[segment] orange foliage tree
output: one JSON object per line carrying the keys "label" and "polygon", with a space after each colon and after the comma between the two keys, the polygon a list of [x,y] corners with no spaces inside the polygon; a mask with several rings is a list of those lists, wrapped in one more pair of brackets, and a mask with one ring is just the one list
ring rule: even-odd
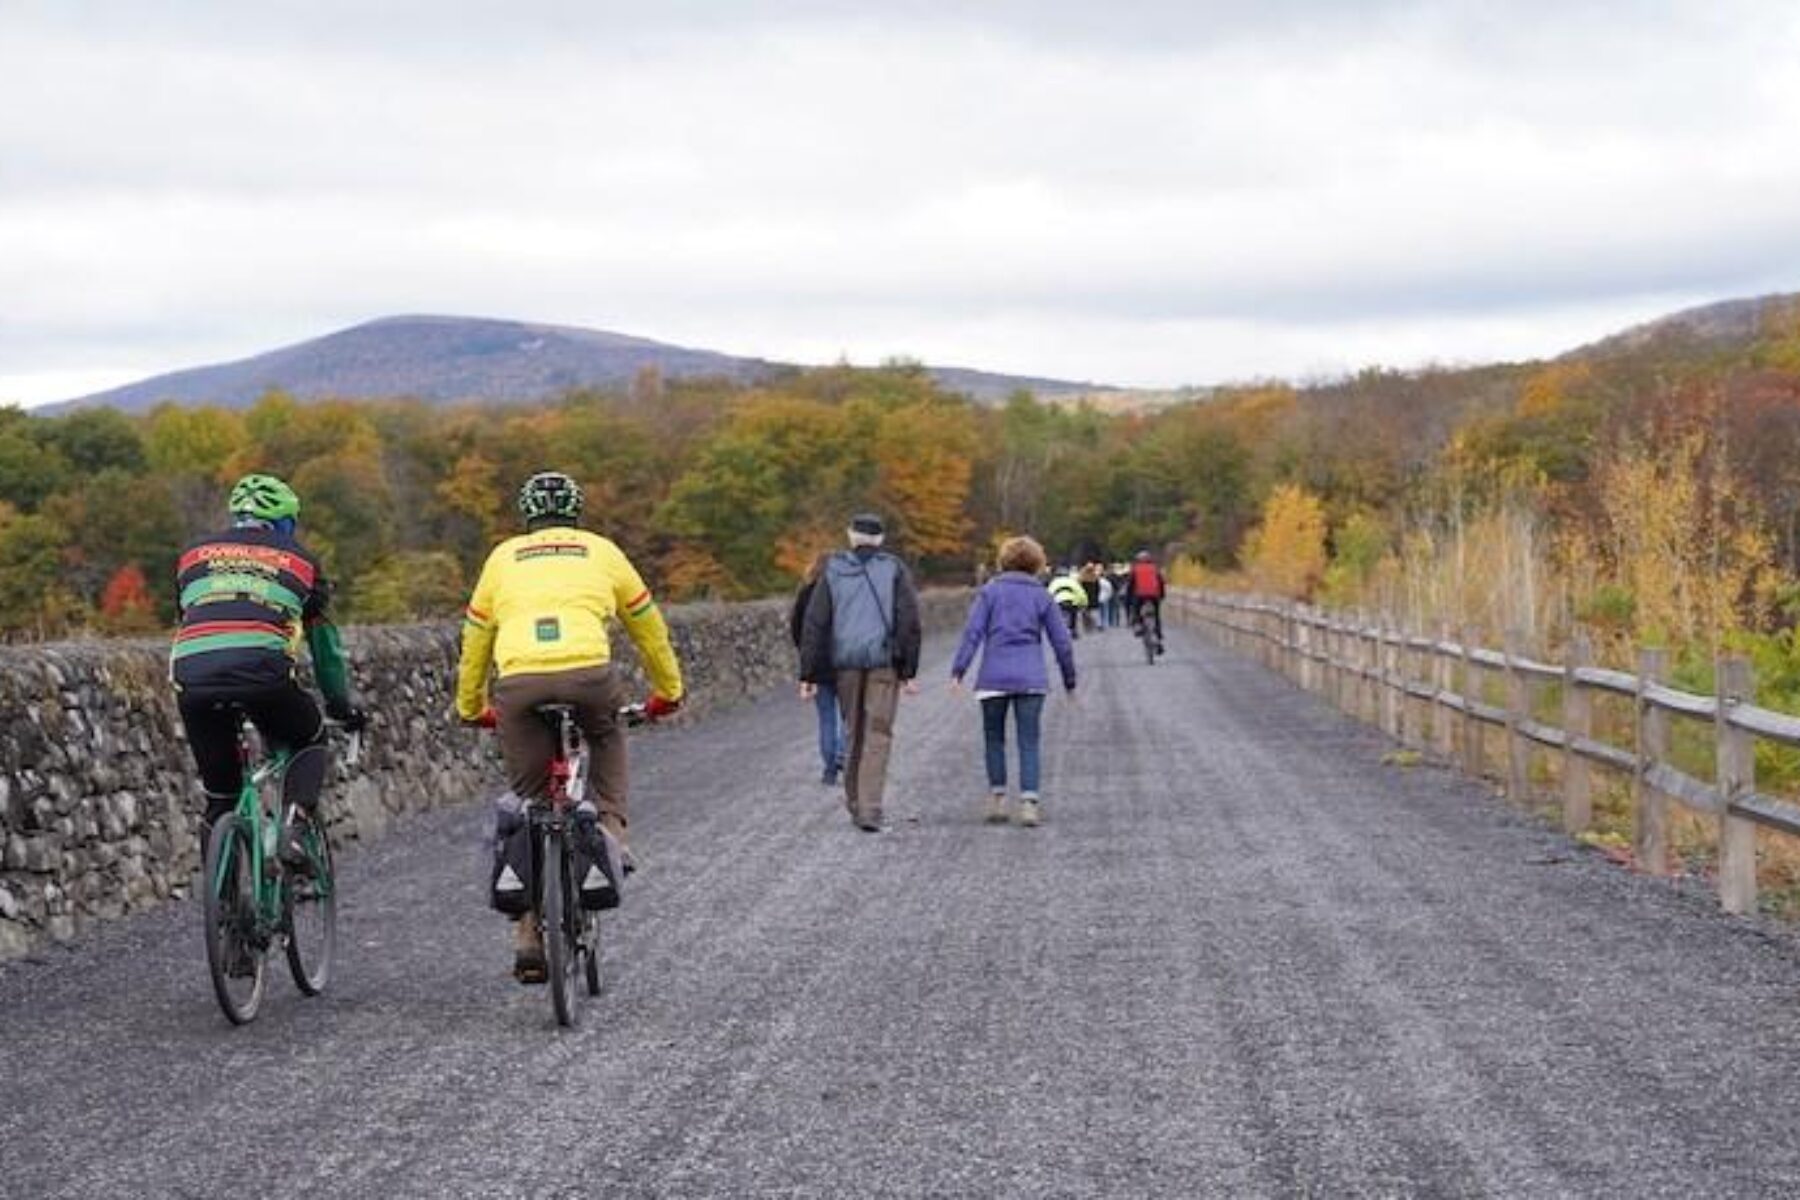
{"label": "orange foliage tree", "polygon": [[114,633],[147,632],[156,628],[155,607],[142,569],[135,563],[128,563],[113,574],[103,589],[100,606],[100,616],[105,630]]}

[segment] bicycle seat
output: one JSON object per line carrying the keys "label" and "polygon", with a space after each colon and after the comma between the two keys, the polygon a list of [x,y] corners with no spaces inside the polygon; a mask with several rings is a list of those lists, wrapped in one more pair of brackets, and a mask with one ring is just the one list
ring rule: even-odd
{"label": "bicycle seat", "polygon": [[545,703],[534,706],[533,711],[538,714],[550,718],[554,718],[567,715],[572,717],[576,715],[577,708],[574,704],[559,703]]}

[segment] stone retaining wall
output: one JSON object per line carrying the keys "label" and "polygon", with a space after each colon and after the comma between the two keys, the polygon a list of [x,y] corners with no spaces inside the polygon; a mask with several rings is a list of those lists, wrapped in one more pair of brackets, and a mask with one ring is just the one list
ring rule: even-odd
{"label": "stone retaining wall", "polygon": [[[166,676],[167,642],[136,639],[0,649],[0,961],[76,935],[89,923],[117,917],[183,894],[197,866],[201,795]],[[353,769],[336,767],[326,797],[334,836],[341,841],[378,837],[398,815],[488,796],[501,786],[491,738],[474,736],[451,716],[458,629],[450,624],[348,629],[345,634],[357,696],[374,717],[361,762]],[[756,695],[795,674],[784,601],[745,604],[677,606],[667,611],[690,691],[689,720]],[[969,599],[964,591],[927,592],[923,604],[928,631],[959,627]],[[630,644],[620,636],[621,660],[637,671]]]}

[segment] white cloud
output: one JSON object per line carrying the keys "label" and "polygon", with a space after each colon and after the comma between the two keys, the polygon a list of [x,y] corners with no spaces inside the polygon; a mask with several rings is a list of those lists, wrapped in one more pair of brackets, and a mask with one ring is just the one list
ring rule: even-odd
{"label": "white cloud", "polygon": [[1334,4],[1004,5],[781,6],[688,2],[647,17],[621,6],[355,5],[336,0],[278,14],[235,6],[21,5],[0,15],[0,398],[56,399],[59,381],[238,357],[386,312],[446,311],[586,324],[774,358],[908,353],[934,361],[1149,385],[1309,371],[1321,365],[1487,359],[1553,352],[1679,301],[1800,286],[1800,161],[1788,148],[1800,120],[1800,18],[1779,2],[1700,6]]}

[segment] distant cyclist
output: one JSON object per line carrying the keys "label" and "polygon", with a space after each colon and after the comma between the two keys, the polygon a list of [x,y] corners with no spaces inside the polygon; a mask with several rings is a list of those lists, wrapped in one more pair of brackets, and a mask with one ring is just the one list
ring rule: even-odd
{"label": "distant cyclist", "polygon": [[[190,544],[178,559],[179,627],[172,647],[170,672],[187,738],[206,792],[201,851],[217,818],[233,809],[243,786],[238,711],[246,715],[269,744],[292,754],[283,778],[283,803],[316,813],[326,767],[324,724],[317,704],[296,678],[296,657],[300,640],[306,640],[327,715],[352,729],[362,728],[366,717],[351,703],[348,672],[338,633],[326,615],[330,591],[318,558],[295,538],[300,501],[288,484],[270,475],[250,474],[235,484],[228,499],[231,527]],[[284,848],[283,857],[298,867],[306,860]]]}
{"label": "distant cyclist", "polygon": [[1060,567],[1048,586],[1049,595],[1061,610],[1067,625],[1071,638],[1080,638],[1080,614],[1088,603],[1087,592],[1071,567]]}
{"label": "distant cyclist", "polygon": [[1148,550],[1140,550],[1135,556],[1126,578],[1126,599],[1132,622],[1153,621],[1156,653],[1163,654],[1164,642],[1162,619],[1162,604],[1167,592],[1166,579]]}
{"label": "distant cyclist", "polygon": [[[528,478],[517,497],[527,532],[501,542],[489,555],[466,610],[455,707],[463,720],[478,721],[488,709],[490,667],[499,675],[491,690],[501,752],[513,792],[528,799],[545,795],[556,747],[553,731],[533,710],[544,704],[572,704],[592,752],[591,786],[598,796],[598,821],[628,854],[627,752],[616,714],[630,702],[626,675],[614,663],[605,623],[616,616],[637,648],[654,690],[645,708],[652,719],[675,712],[684,694],[681,673],[665,622],[636,568],[612,540],[576,527],[584,503],[581,488],[566,474],[546,470]],[[524,982],[540,982],[546,976],[541,936],[534,921],[516,922],[515,975]],[[577,805],[576,825],[593,838],[596,810],[592,794]]]}

